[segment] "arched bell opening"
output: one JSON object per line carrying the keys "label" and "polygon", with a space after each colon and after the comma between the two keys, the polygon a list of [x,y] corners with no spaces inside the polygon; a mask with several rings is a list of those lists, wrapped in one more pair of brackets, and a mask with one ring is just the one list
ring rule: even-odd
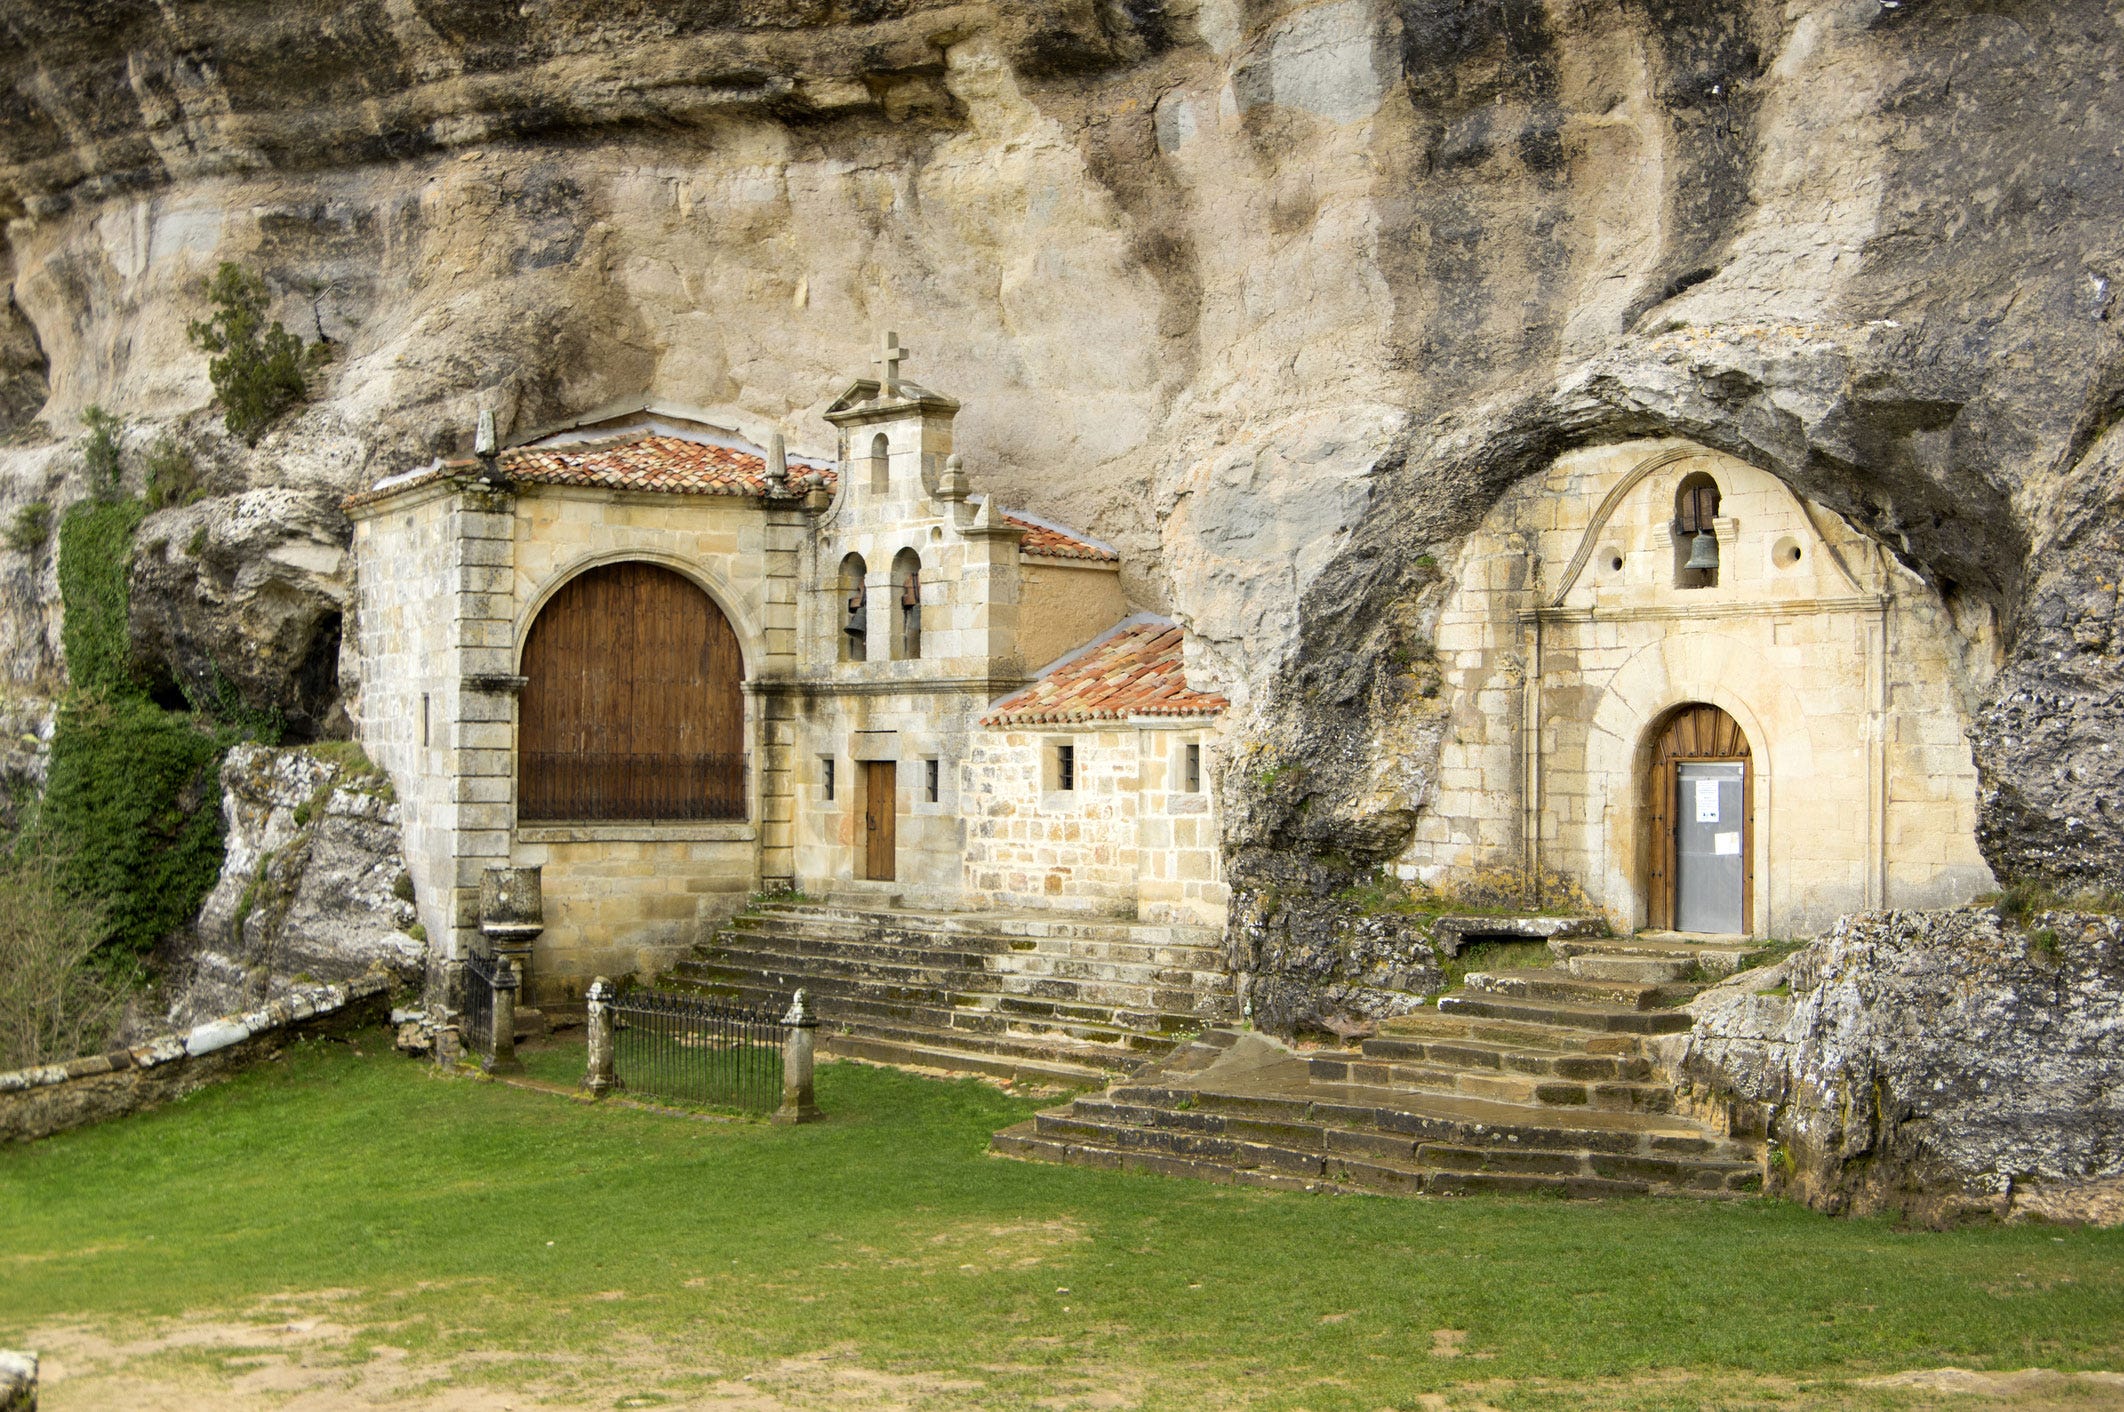
{"label": "arched bell opening", "polygon": [[1652,727],[1646,774],[1646,796],[1649,922],[1654,929],[1746,936],[1753,915],[1754,805],[1754,764],[1750,743],[1740,725],[1723,709],[1704,703],[1688,703],[1669,712]]}
{"label": "arched bell opening", "polygon": [[1683,478],[1677,487],[1675,517],[1672,523],[1675,555],[1675,588],[1682,589],[1716,587],[1719,581],[1720,547],[1715,526],[1722,496],[1717,480],[1707,472],[1695,472]]}
{"label": "arched bell opening", "polygon": [[910,548],[900,550],[893,560],[891,575],[892,600],[894,605],[892,656],[894,660],[918,659],[922,654],[921,562],[917,553]]}
{"label": "arched bell opening", "polygon": [[868,620],[866,598],[867,565],[859,554],[850,553],[841,562],[839,600],[841,606],[840,659],[845,662],[858,662],[866,660],[868,655]]}

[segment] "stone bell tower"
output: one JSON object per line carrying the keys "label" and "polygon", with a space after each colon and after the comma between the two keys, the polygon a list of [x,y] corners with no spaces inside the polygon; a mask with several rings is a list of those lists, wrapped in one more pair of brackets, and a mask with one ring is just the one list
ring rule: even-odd
{"label": "stone bell tower", "polygon": [[954,419],[960,405],[956,400],[902,379],[898,366],[910,351],[900,347],[896,333],[883,334],[875,361],[880,377],[855,381],[823,415],[840,430],[840,462],[849,481],[842,505],[869,523],[934,513],[934,501],[964,500],[966,488],[951,463]]}

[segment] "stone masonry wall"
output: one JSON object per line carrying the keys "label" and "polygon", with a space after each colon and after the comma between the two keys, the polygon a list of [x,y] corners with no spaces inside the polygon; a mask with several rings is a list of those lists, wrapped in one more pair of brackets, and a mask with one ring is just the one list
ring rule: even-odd
{"label": "stone masonry wall", "polygon": [[[1216,822],[1204,759],[1204,791],[1188,792],[1180,775],[1186,744],[1204,744],[1200,730],[1054,727],[985,731],[972,736],[962,787],[966,818],[966,893],[981,905],[1092,911],[1176,923],[1222,925],[1227,892],[1218,859]],[[1055,745],[1074,746],[1076,789],[1052,789]]]}

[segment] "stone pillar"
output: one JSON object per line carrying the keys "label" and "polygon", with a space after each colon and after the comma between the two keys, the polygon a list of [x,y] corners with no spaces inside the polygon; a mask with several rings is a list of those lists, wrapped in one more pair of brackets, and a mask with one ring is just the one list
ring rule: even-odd
{"label": "stone pillar", "polygon": [[771,1121],[778,1124],[795,1124],[819,1121],[824,1116],[814,1103],[814,1073],[817,1020],[806,1004],[803,990],[797,990],[782,1021],[785,1029],[783,1100],[780,1107],[772,1116]]}
{"label": "stone pillar", "polygon": [[608,978],[597,976],[587,992],[587,1067],[582,1086],[593,1098],[601,1098],[617,1086],[614,1064],[614,1042],[612,1003],[616,994]]}
{"label": "stone pillar", "polygon": [[542,900],[542,867],[488,866],[482,874],[479,920],[480,929],[494,955],[515,961],[521,986],[529,992],[533,943],[544,930]]}
{"label": "stone pillar", "polygon": [[515,1003],[521,980],[514,959],[498,956],[496,979],[493,986],[493,1006],[492,1010],[493,1042],[488,1071],[494,1074],[523,1074],[524,1066],[516,1056],[514,1043]]}
{"label": "stone pillar", "polygon": [[434,1007],[434,1060],[440,1067],[450,1068],[459,1063],[464,1053],[461,1022],[469,973],[462,958],[452,958],[442,962],[440,970],[439,1004]]}

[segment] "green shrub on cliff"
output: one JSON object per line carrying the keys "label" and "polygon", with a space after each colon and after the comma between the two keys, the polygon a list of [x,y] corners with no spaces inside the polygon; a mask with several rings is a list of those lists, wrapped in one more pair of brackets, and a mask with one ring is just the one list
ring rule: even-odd
{"label": "green shrub on cliff", "polygon": [[207,287],[207,296],[215,311],[209,319],[191,322],[187,331],[194,345],[212,354],[208,374],[224,413],[226,429],[252,445],[275,418],[304,398],[306,355],[301,339],[267,316],[268,291],[261,276],[224,261]]}
{"label": "green shrub on cliff", "polygon": [[75,896],[100,902],[107,912],[106,936],[115,949],[144,955],[167,933],[189,923],[219,875],[224,850],[218,768],[234,733],[211,729],[187,714],[165,711],[139,696],[76,696],[61,707],[52,745],[47,787],[29,833],[32,854],[53,860],[66,887]]}
{"label": "green shrub on cliff", "polygon": [[147,511],[143,502],[132,498],[82,501],[69,508],[60,526],[58,577],[63,606],[62,648],[75,689],[97,695],[137,691],[130,663],[128,575],[132,534]]}

